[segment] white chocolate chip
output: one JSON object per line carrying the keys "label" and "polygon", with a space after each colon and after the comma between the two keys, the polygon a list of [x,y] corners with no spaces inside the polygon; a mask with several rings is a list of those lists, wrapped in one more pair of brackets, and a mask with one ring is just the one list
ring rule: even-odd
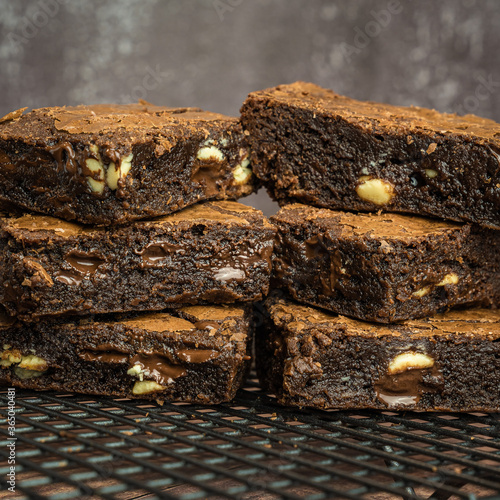
{"label": "white chocolate chip", "polygon": [[208,147],[204,147],[199,150],[197,154],[197,159],[202,160],[209,160],[224,161],[224,155],[221,150],[212,145]]}
{"label": "white chocolate chip", "polygon": [[165,387],[159,384],[154,381],[136,381],[131,392],[136,395],[145,394],[161,391],[165,389]]}
{"label": "white chocolate chip", "polygon": [[133,155],[132,153],[128,155],[122,158],[121,157],[120,170],[120,177],[123,178],[127,176],[132,166]]}
{"label": "white chocolate chip", "polygon": [[95,154],[97,156],[99,156],[99,147],[97,145],[93,144],[89,146],[89,148],[91,152]]}
{"label": "white chocolate chip", "polygon": [[459,280],[458,276],[454,273],[451,273],[444,276],[444,278],[435,286],[443,286],[451,284],[457,284]]}
{"label": "white chocolate chip", "polygon": [[87,181],[92,191],[100,194],[104,191],[105,183],[104,184],[105,173],[103,164],[99,161],[90,157],[86,162],[87,168],[94,174],[98,174],[98,179],[95,178],[95,175],[91,176],[87,176]]}
{"label": "white chocolate chip", "polygon": [[214,278],[220,281],[228,281],[233,279],[238,280],[242,280],[247,276],[243,270],[231,267],[223,267],[214,272]]}
{"label": "white chocolate chip", "polygon": [[237,184],[246,184],[252,176],[252,171],[249,167],[250,163],[250,159],[245,159],[233,169],[233,174],[234,178]]}
{"label": "white chocolate chip", "polygon": [[143,381],[144,373],[144,372],[139,364],[134,364],[127,372],[127,374],[135,377],[139,378],[140,381]]}
{"label": "white chocolate chip", "polygon": [[22,356],[20,351],[16,349],[10,350],[11,348],[4,350],[0,356],[0,366],[5,367],[9,367],[13,364],[21,363]]}
{"label": "white chocolate chip", "polygon": [[[42,375],[48,368],[48,363],[43,359],[33,354],[25,355],[27,356],[22,355],[20,351],[16,349],[10,350],[10,345],[8,349],[4,350],[0,356],[0,367],[8,368],[14,365],[13,370],[16,376],[22,379],[30,378]],[[4,349],[8,346],[5,344]]]}
{"label": "white chocolate chip", "polygon": [[122,158],[118,168],[116,166],[114,163],[109,163],[111,164],[107,167],[106,176],[106,183],[111,190],[116,190],[118,186],[119,179],[126,177],[130,170],[132,165],[133,154],[130,154]]}
{"label": "white chocolate chip", "polygon": [[19,366],[15,366],[13,370],[15,375],[22,380],[38,377],[43,375],[44,371],[26,369]]}
{"label": "white chocolate chip", "polygon": [[394,189],[392,184],[386,180],[375,178],[371,178],[367,176],[363,176],[359,179],[359,183],[356,188],[356,192],[361,199],[377,205],[384,205],[390,202],[394,194]]}
{"label": "white chocolate chip", "polygon": [[[454,273],[450,273],[445,275],[443,279],[434,286],[443,286],[453,284],[457,284],[459,281],[459,277]],[[422,297],[428,294],[431,290],[431,286],[425,286],[415,291],[412,295],[416,297]]]}
{"label": "white chocolate chip", "polygon": [[21,362],[19,363],[18,367],[24,369],[34,371],[42,372],[47,370],[48,366],[47,362],[43,359],[35,355],[31,354],[26,356],[22,356]]}
{"label": "white chocolate chip", "polygon": [[388,369],[388,374],[391,375],[397,374],[412,369],[426,369],[434,366],[434,361],[431,357],[421,353],[411,351],[397,355],[390,363]]}
{"label": "white chocolate chip", "polygon": [[431,169],[425,169],[425,175],[429,178],[435,178],[438,174],[439,173],[435,170]]}
{"label": "white chocolate chip", "polygon": [[430,287],[426,286],[422,288],[415,291],[412,295],[420,298],[426,295],[431,291]]}

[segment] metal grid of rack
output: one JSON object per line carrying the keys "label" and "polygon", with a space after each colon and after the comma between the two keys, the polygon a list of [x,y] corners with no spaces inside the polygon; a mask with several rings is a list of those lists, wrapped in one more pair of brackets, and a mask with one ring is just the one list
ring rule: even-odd
{"label": "metal grid of rack", "polygon": [[8,453],[7,390],[0,392],[0,454],[2,458],[0,499],[147,499],[160,498],[186,500],[203,499],[246,499],[250,500],[366,498],[371,499],[413,498],[424,499],[500,499],[500,415],[405,412],[317,411],[282,408],[258,388],[253,378],[231,404],[208,406],[147,402],[16,390],[15,402],[16,424],[16,493],[7,491]]}

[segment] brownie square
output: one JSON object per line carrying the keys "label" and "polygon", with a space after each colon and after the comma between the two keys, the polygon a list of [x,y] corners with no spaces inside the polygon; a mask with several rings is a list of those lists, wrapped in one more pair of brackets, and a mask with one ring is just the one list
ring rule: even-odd
{"label": "brownie square", "polygon": [[351,99],[309,83],[298,82],[251,93],[241,108],[241,121],[249,138],[255,174],[265,182],[271,194],[282,204],[294,202],[341,210],[408,212],[458,221],[475,222],[485,226],[500,229],[500,136],[498,123],[471,115],[464,117],[416,107],[400,107]]}
{"label": "brownie square", "polygon": [[193,108],[165,108],[142,102],[138,104],[40,108],[24,114],[26,107],[0,119],[0,202],[71,221],[104,226],[168,214],[200,201],[211,199],[236,199],[253,191],[257,185],[251,170],[245,138],[238,119]]}
{"label": "brownie square", "polygon": [[497,306],[500,302],[500,232],[469,224],[460,224],[408,215],[385,213],[371,214],[342,212],[294,204],[282,208],[271,220],[278,230],[273,258],[273,286],[285,289],[297,301],[319,306],[338,313],[364,320],[385,323],[427,316],[455,306]]}
{"label": "brownie square", "polygon": [[139,221],[121,226],[92,228],[46,216],[26,214],[20,217],[0,217],[0,248],[3,256],[0,266],[0,301],[11,315],[17,315],[25,321],[32,321],[44,316],[155,310],[177,305],[230,303],[259,300],[268,293],[275,229],[259,211],[236,202],[220,201],[198,204],[173,214],[149,221]]}
{"label": "brownie square", "polygon": [[496,412],[500,411],[500,312],[496,310],[462,310],[392,325],[381,325],[363,322],[298,304],[280,296],[272,296],[266,300],[262,324],[256,330],[256,360],[259,379],[265,390],[275,393],[280,404],[323,409],[340,409],[361,408],[406,410],[473,411]]}
{"label": "brownie square", "polygon": [[188,306],[169,313],[160,312],[93,319],[77,319],[41,322],[31,325],[19,323],[3,315],[0,319],[0,384],[22,388],[148,399],[213,404],[231,400],[244,381],[250,365],[252,336],[248,306]]}

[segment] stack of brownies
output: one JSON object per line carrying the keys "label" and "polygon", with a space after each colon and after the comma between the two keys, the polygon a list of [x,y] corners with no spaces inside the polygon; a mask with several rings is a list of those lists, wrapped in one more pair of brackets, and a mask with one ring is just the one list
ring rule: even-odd
{"label": "stack of brownies", "polygon": [[500,303],[500,129],[497,123],[472,116],[463,118],[420,108],[405,108],[351,100],[308,83],[296,83],[250,94],[243,106],[241,122],[249,138],[253,171],[267,186],[272,196],[284,206],[271,220],[278,229],[271,286],[278,289],[266,301],[262,327],[257,330],[256,359],[260,380],[283,404],[321,408],[380,408],[467,411],[473,410],[496,411],[500,410],[500,313],[492,308]]}
{"label": "stack of brownies", "polygon": [[248,149],[238,120],[192,108],[176,109],[143,104],[116,106],[103,105],[16,111],[0,119],[0,198],[4,212],[0,220],[1,269],[0,280],[0,302],[7,313],[0,316],[0,383],[40,390],[45,389],[163,400],[211,403],[230,400],[245,378],[251,359],[251,309],[245,304],[263,298],[268,291],[275,230],[259,211],[230,200],[255,191],[256,183],[249,166]]}
{"label": "stack of brownies", "polygon": [[[255,362],[262,386],[276,394],[281,404],[322,408],[375,408],[468,411],[500,411],[500,287],[500,129],[497,123],[471,116],[462,118],[429,110],[358,102],[304,82],[249,94],[239,120],[191,108],[163,108],[147,104],[86,106],[15,111],[0,120],[0,200],[4,214],[0,218],[0,303],[6,310],[0,321],[0,385],[174,401],[214,403],[230,400],[245,379],[252,356],[252,329],[256,326]],[[255,190],[262,183],[283,207],[268,222],[259,211],[232,201]],[[271,292],[254,318],[251,303],[265,298]]]}

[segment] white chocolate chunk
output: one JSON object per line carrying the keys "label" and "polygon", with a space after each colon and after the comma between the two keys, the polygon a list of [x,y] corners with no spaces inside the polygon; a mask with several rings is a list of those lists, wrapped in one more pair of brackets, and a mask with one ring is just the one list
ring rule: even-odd
{"label": "white chocolate chunk", "polygon": [[12,350],[4,350],[0,356],[0,367],[8,368],[14,365],[13,370],[15,375],[22,379],[30,378],[42,375],[48,368],[48,363],[43,359],[33,354],[25,355],[27,356],[22,355],[20,351],[16,349]]}
{"label": "white chocolate chunk", "polygon": [[397,374],[412,369],[426,369],[434,366],[434,361],[431,357],[421,353],[411,351],[397,355],[390,363],[388,369],[388,374],[391,375]]}
{"label": "white chocolate chunk", "polygon": [[21,353],[20,351],[16,349],[12,350],[8,350],[11,348],[9,346],[9,349],[5,350],[0,356],[0,366],[5,367],[9,367],[13,364],[15,364],[20,363],[22,358]]}
{"label": "white chocolate chunk", "polygon": [[133,155],[132,153],[122,158],[121,157],[120,170],[120,178],[125,178],[128,174],[129,173],[132,166]]}
{"label": "white chocolate chunk", "polygon": [[444,278],[435,286],[443,286],[451,284],[457,284],[459,280],[458,276],[454,273],[451,273],[444,276]]}
{"label": "white chocolate chunk", "polygon": [[104,181],[105,175],[104,168],[103,164],[99,161],[90,157],[86,162],[87,168],[94,174],[98,174],[98,179],[95,178],[95,176],[87,176],[87,181],[92,191],[101,194],[104,190],[105,185]]}
{"label": "white chocolate chunk", "polygon": [[133,376],[139,378],[140,381],[143,381],[144,373],[144,372],[139,364],[136,364],[132,366],[127,372],[128,375]]}
{"label": "white chocolate chunk", "polygon": [[204,147],[199,150],[197,154],[197,159],[202,160],[209,160],[224,161],[224,155],[221,150],[213,146],[208,147]]}
{"label": "white chocolate chunk", "polygon": [[111,162],[107,169],[106,174],[106,183],[111,190],[116,190],[117,188],[118,181],[120,177],[120,169],[115,167],[115,163]]}
{"label": "white chocolate chunk", "polygon": [[136,381],[133,388],[132,393],[136,395],[152,393],[153,392],[161,391],[165,389],[165,387],[153,381]]}
{"label": "white chocolate chunk", "polygon": [[21,362],[19,363],[18,367],[26,370],[42,372],[47,370],[48,366],[47,362],[43,359],[35,355],[31,354],[26,356],[22,356]]}
{"label": "white chocolate chunk", "polygon": [[116,190],[118,186],[119,179],[124,178],[128,175],[132,165],[133,154],[129,154],[121,159],[120,165],[117,169],[116,165],[112,162],[107,168],[106,175],[106,183],[111,190]]}
{"label": "white chocolate chunk", "polygon": [[426,286],[422,288],[415,291],[412,295],[416,297],[422,297],[426,295],[431,291],[430,287]]}
{"label": "white chocolate chunk", "polygon": [[377,205],[384,205],[390,202],[394,194],[394,189],[392,184],[386,180],[375,178],[370,178],[366,176],[362,176],[359,180],[359,184],[356,188],[356,192],[361,199]]}
{"label": "white chocolate chunk", "polygon": [[250,159],[245,159],[239,164],[234,168],[233,173],[234,178],[237,184],[246,184],[252,176],[252,171],[249,167],[250,163]]}
{"label": "white chocolate chunk", "polygon": [[214,278],[220,281],[228,281],[233,279],[238,280],[242,280],[247,276],[243,270],[231,267],[222,267],[224,268],[217,269],[214,273]]}
{"label": "white chocolate chunk", "polygon": [[43,375],[44,371],[26,369],[19,366],[15,366],[13,370],[15,375],[19,378],[23,380],[38,377]]}

